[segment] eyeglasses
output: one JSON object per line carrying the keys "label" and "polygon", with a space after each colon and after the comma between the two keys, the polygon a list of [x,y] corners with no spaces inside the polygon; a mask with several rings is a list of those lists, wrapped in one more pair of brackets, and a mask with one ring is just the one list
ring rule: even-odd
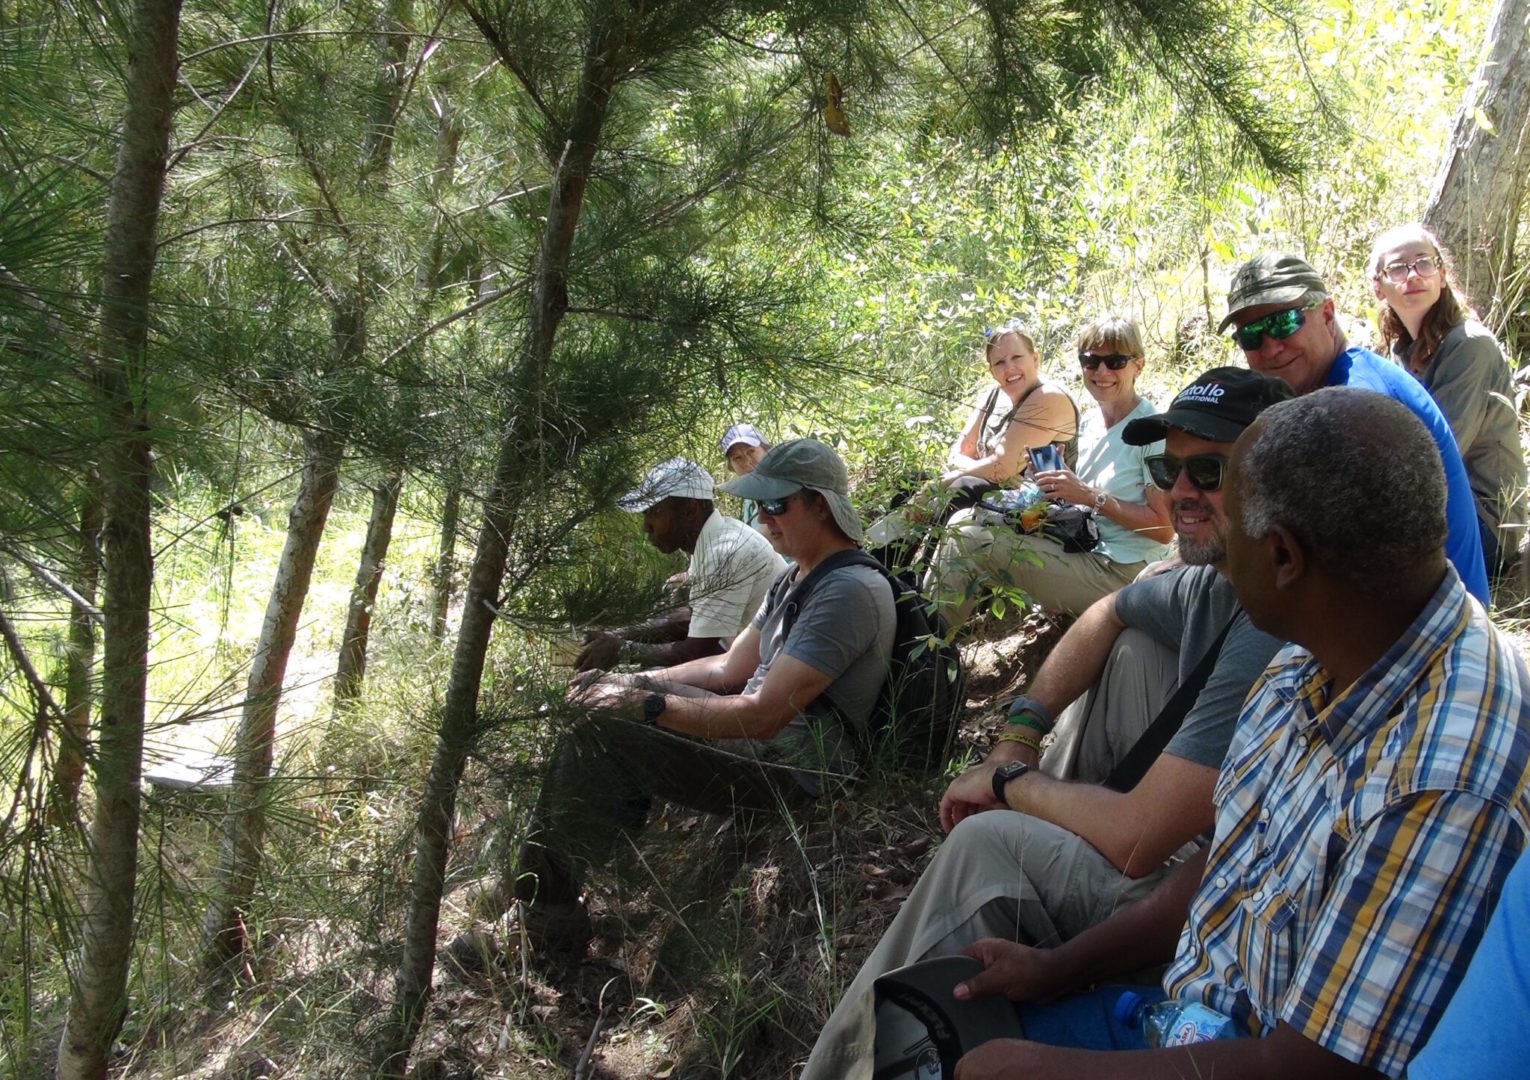
{"label": "eyeglasses", "polygon": [[1120,354],[1091,354],[1080,351],[1078,355],[1079,362],[1082,368],[1092,371],[1097,370],[1102,363],[1111,371],[1118,371],[1123,369],[1134,357]]}
{"label": "eyeglasses", "polygon": [[1183,471],[1193,487],[1202,492],[1214,492],[1219,490],[1224,482],[1228,460],[1227,455],[1215,454],[1200,454],[1181,459],[1167,454],[1148,455],[1144,460],[1152,480],[1158,488],[1171,491]]}
{"label": "eyeglasses", "polygon": [[799,496],[801,492],[795,492],[782,498],[767,500],[754,500],[756,506],[761,514],[772,517],[781,517],[787,512],[791,500]]}
{"label": "eyeglasses", "polygon": [[1274,340],[1285,340],[1293,335],[1305,325],[1305,311],[1317,306],[1313,304],[1302,308],[1291,308],[1275,312],[1232,331],[1232,337],[1239,348],[1246,352],[1253,352],[1259,348],[1263,337],[1267,335]]}
{"label": "eyeglasses", "polygon": [[1381,268],[1378,276],[1385,276],[1391,283],[1401,285],[1407,281],[1410,271],[1420,278],[1431,278],[1439,271],[1439,264],[1436,258],[1425,255],[1408,262],[1402,261],[1392,262]]}

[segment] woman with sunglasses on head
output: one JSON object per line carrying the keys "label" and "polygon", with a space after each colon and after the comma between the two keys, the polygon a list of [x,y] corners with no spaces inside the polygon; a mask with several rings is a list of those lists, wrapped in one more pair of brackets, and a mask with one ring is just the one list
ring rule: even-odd
{"label": "woman with sunglasses on head", "polygon": [[1032,478],[1045,497],[1094,510],[1101,541],[1091,552],[1065,552],[1060,542],[1039,534],[1019,531],[981,510],[954,517],[925,583],[926,594],[936,599],[952,628],[964,624],[986,589],[995,585],[1015,585],[1041,608],[1078,615],[1096,600],[1130,582],[1151,561],[1164,557],[1172,532],[1167,495],[1154,486],[1143,459],[1163,448],[1128,446],[1120,436],[1128,420],[1157,414],[1155,406],[1137,393],[1135,383],[1145,363],[1139,330],[1132,319],[1110,313],[1086,325],[1079,335],[1078,354],[1085,385],[1099,408],[1084,415],[1078,438],[1077,465],[1037,473]]}
{"label": "woman with sunglasses on head", "polygon": [[1447,420],[1460,450],[1476,505],[1488,573],[1502,573],[1517,561],[1525,527],[1526,467],[1521,446],[1510,370],[1498,343],[1467,307],[1455,282],[1450,257],[1433,233],[1417,223],[1389,229],[1376,240],[1367,266],[1376,296],[1383,303],[1378,314],[1383,347],[1428,390]]}
{"label": "woman with sunglasses on head", "polygon": [[1079,412],[1066,390],[1042,376],[1034,340],[1016,319],[985,332],[984,362],[995,385],[979,395],[960,435],[952,445],[935,491],[923,496],[917,494],[866,530],[872,553],[896,570],[917,561],[912,551],[924,538],[921,527],[930,522],[946,522],[953,513],[972,507],[987,491],[1016,484],[1030,464],[1026,449],[1057,445],[1070,462],[1076,449]]}

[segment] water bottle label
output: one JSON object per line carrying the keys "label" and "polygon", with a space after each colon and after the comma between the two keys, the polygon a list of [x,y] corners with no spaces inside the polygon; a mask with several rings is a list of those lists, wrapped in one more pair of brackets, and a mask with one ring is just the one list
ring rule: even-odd
{"label": "water bottle label", "polygon": [[1180,1009],[1172,1027],[1165,1032],[1164,1047],[1189,1045],[1234,1036],[1233,1025],[1229,1018],[1211,1009],[1197,1003],[1186,1003]]}

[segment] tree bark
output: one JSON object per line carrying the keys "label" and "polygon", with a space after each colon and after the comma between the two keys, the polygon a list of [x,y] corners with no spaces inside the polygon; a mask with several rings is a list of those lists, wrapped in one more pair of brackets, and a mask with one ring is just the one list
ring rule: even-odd
{"label": "tree bark", "polygon": [[532,286],[532,304],[516,376],[532,408],[517,412],[506,431],[487,498],[440,721],[438,738],[418,812],[408,917],[393,1016],[379,1048],[376,1071],[384,1077],[402,1077],[429,1000],[441,901],[457,791],[466,758],[476,738],[478,697],[508,555],[514,495],[547,448],[540,446],[534,414],[560,322],[566,311],[569,260],[584,195],[610,103],[626,38],[625,27],[598,27],[587,44],[574,106],[554,178]]}
{"label": "tree bark", "polygon": [[[71,606],[66,664],[65,696],[59,750],[53,776],[55,814],[71,816],[76,808],[88,750],[92,701],[91,673],[95,660],[95,627],[89,611],[76,601]],[[100,572],[100,546],[103,523],[99,471],[93,467],[87,471],[81,509],[73,589],[90,606],[96,603]]]}
{"label": "tree bark", "polygon": [[462,493],[460,484],[454,478],[446,493],[442,509],[439,548],[434,575],[431,632],[437,642],[444,640],[448,613],[453,593],[453,581],[455,574],[455,549]]}
{"label": "tree bark", "polygon": [[243,918],[258,880],[265,832],[270,775],[274,752],[275,724],[285,672],[308,589],[318,548],[338,483],[339,439],[332,435],[318,432],[307,437],[299,491],[290,512],[287,535],[249,675],[244,706],[236,736],[232,785],[223,831],[217,883],[202,925],[202,958],[204,970],[213,976],[227,971],[230,961],[241,955],[247,944]]}
{"label": "tree bark", "polygon": [[55,1070],[60,1080],[99,1080],[107,1075],[110,1047],[123,1020],[132,941],[153,566],[150,528],[152,460],[145,391],[151,288],[157,255],[156,230],[163,193],[178,63],[179,0],[137,0],[132,4],[123,125],[109,198],[102,274],[100,347],[94,374],[105,411],[107,436],[102,462],[105,561],[103,665],[95,808],[83,871],[79,955],[71,969],[70,1002]]}
{"label": "tree bark", "polygon": [[1458,276],[1471,304],[1496,328],[1506,313],[1502,287],[1512,271],[1517,225],[1530,171],[1530,35],[1530,0],[1497,0],[1490,15],[1481,57],[1435,176],[1423,220],[1454,253]]}
{"label": "tree bark", "polygon": [[348,609],[339,655],[334,691],[334,701],[337,711],[360,698],[365,671],[371,619],[392,534],[403,478],[402,469],[395,467],[389,469],[381,481],[373,487],[371,513]]}

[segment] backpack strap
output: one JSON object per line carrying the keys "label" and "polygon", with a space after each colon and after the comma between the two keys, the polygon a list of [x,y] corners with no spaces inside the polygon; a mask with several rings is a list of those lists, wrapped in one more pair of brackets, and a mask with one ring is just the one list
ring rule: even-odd
{"label": "backpack strap", "polygon": [[1124,793],[1135,787],[1176,734],[1210,676],[1234,622],[1241,611],[1239,607],[1189,676],[1177,689],[1149,726],[1118,763],[1105,782],[1105,787]]}
{"label": "backpack strap", "polygon": [[[858,565],[876,568],[886,576],[888,572],[880,562],[859,548],[849,548],[834,552],[822,560],[794,587],[788,584],[792,570],[785,571],[772,588],[768,598],[768,611],[773,612],[780,603],[786,602],[786,609],[782,617],[781,631],[783,640],[788,636],[798,614],[818,582],[833,571],[844,567]],[[792,593],[790,601],[785,601],[787,593]]]}

